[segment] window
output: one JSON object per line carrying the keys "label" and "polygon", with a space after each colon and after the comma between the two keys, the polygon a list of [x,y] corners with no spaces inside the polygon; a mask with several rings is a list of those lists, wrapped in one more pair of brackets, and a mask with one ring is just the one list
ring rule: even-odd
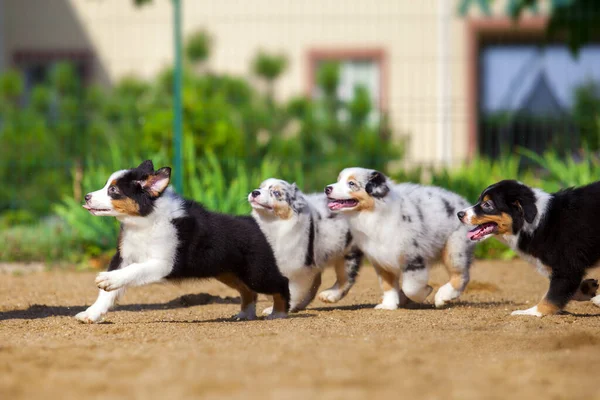
{"label": "window", "polygon": [[[318,71],[326,62],[335,61],[339,67],[339,80],[336,92],[338,100],[346,104],[354,99],[356,88],[360,87],[364,88],[369,96],[373,109],[368,119],[372,122],[378,122],[381,112],[385,111],[385,71],[385,59],[383,50],[324,50],[309,52],[309,93],[312,98],[321,98],[323,93],[317,82]],[[343,114],[339,114],[341,119],[348,118]]]}
{"label": "window", "polygon": [[[478,153],[495,158],[505,151],[510,151],[522,146],[538,153],[551,149],[562,151],[564,155],[572,154],[584,144],[593,150],[600,149],[600,140],[597,133],[597,120],[589,122],[600,113],[600,71],[597,67],[600,62],[600,46],[596,42],[580,49],[578,57],[573,57],[568,48],[561,43],[545,43],[545,33],[548,22],[546,17],[523,18],[517,25],[507,18],[475,19],[469,20],[467,25],[468,51],[467,97],[469,125],[469,153],[471,157]],[[589,113],[591,108],[598,111]]]}
{"label": "window", "polygon": [[600,81],[600,45],[586,46],[580,50],[579,56],[575,59],[565,45],[552,45],[541,47],[535,44],[517,44],[503,43],[486,45],[480,51],[480,64],[479,149],[482,154],[496,156],[503,150],[499,146],[504,143],[511,147],[520,146],[526,147],[541,153],[550,146],[567,150],[579,147],[582,139],[575,119],[576,115],[577,91],[588,86],[596,86]]}
{"label": "window", "polygon": [[25,83],[25,93],[28,94],[35,85],[45,82],[48,78],[52,69],[57,63],[66,61],[73,64],[80,79],[84,83],[90,78],[92,57],[90,52],[85,51],[18,51],[14,53],[13,60],[15,66],[23,72]]}

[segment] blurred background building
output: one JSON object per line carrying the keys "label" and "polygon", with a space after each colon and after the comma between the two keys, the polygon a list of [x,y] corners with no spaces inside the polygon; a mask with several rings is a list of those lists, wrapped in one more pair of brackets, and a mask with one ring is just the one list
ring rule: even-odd
{"label": "blurred background building", "polygon": [[[321,61],[335,59],[341,62],[341,76],[338,94],[343,101],[351,97],[356,84],[364,85],[374,101],[374,111],[387,113],[395,136],[409,137],[406,158],[410,163],[455,164],[473,157],[477,151],[494,156],[499,154],[501,146],[528,145],[540,151],[556,132],[548,128],[535,137],[524,139],[513,133],[535,122],[518,120],[508,134],[497,122],[508,115],[553,116],[568,115],[573,106],[575,89],[589,81],[600,80],[600,45],[588,45],[581,49],[579,58],[573,59],[565,44],[553,44],[541,49],[550,1],[527,11],[518,23],[513,23],[507,14],[516,1],[496,0],[488,10],[479,0],[379,0],[375,2],[360,0],[287,0],[221,1],[183,0],[183,36],[201,28],[209,32],[214,39],[214,49],[207,66],[210,70],[238,75],[248,75],[250,62],[258,50],[281,52],[287,56],[288,67],[277,84],[276,97],[283,100],[303,92],[311,96],[319,96],[314,74]],[[11,66],[24,71],[28,88],[43,79],[52,64],[60,60],[72,60],[84,80],[110,85],[128,74],[149,79],[173,62],[173,22],[171,1],[157,0],[139,7],[129,0],[0,0],[0,65],[5,68]],[[577,134],[570,125],[560,124],[561,129],[572,136]]]}

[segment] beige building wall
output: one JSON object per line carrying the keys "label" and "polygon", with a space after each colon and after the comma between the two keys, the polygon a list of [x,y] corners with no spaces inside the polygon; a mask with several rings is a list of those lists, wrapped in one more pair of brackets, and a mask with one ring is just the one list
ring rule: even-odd
{"label": "beige building wall", "polygon": [[[306,92],[308,85],[308,52],[312,49],[346,50],[351,49],[383,49],[387,63],[387,105],[395,135],[410,137],[408,158],[410,162],[436,164],[462,161],[466,158],[468,148],[466,92],[466,53],[465,20],[457,16],[458,0],[287,0],[183,0],[184,36],[202,27],[214,36],[214,47],[208,67],[216,71],[249,76],[249,63],[259,49],[284,52],[289,58],[288,70],[278,83],[277,94],[283,99]],[[130,73],[149,79],[163,68],[171,64],[173,57],[171,0],[156,0],[151,4],[136,9],[132,0],[3,0],[5,57],[8,61],[16,50],[91,50],[94,55],[94,79],[107,85]],[[502,13],[500,1],[494,6]]]}

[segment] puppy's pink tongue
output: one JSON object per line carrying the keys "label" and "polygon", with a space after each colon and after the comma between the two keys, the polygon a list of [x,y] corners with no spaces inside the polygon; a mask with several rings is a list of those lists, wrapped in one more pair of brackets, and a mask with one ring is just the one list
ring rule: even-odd
{"label": "puppy's pink tongue", "polygon": [[482,230],[480,227],[476,227],[476,228],[467,232],[467,238],[471,240],[476,240],[478,235],[480,234]]}
{"label": "puppy's pink tongue", "polygon": [[333,201],[328,203],[328,207],[332,210],[337,210],[341,208],[342,208],[343,204],[341,202],[337,202]]}
{"label": "puppy's pink tongue", "polygon": [[489,234],[494,233],[496,226],[494,223],[487,223],[480,225],[475,228],[471,230],[467,233],[467,238],[471,240],[479,240],[483,238],[485,236]]}

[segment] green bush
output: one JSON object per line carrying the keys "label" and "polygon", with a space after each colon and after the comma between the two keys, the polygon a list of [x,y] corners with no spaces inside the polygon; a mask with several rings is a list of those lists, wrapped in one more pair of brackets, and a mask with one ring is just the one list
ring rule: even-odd
{"label": "green bush", "polygon": [[50,218],[31,225],[19,225],[0,230],[0,261],[7,262],[20,262],[41,261],[49,263],[68,262],[76,262],[84,250],[79,239],[68,225],[56,218]]}

